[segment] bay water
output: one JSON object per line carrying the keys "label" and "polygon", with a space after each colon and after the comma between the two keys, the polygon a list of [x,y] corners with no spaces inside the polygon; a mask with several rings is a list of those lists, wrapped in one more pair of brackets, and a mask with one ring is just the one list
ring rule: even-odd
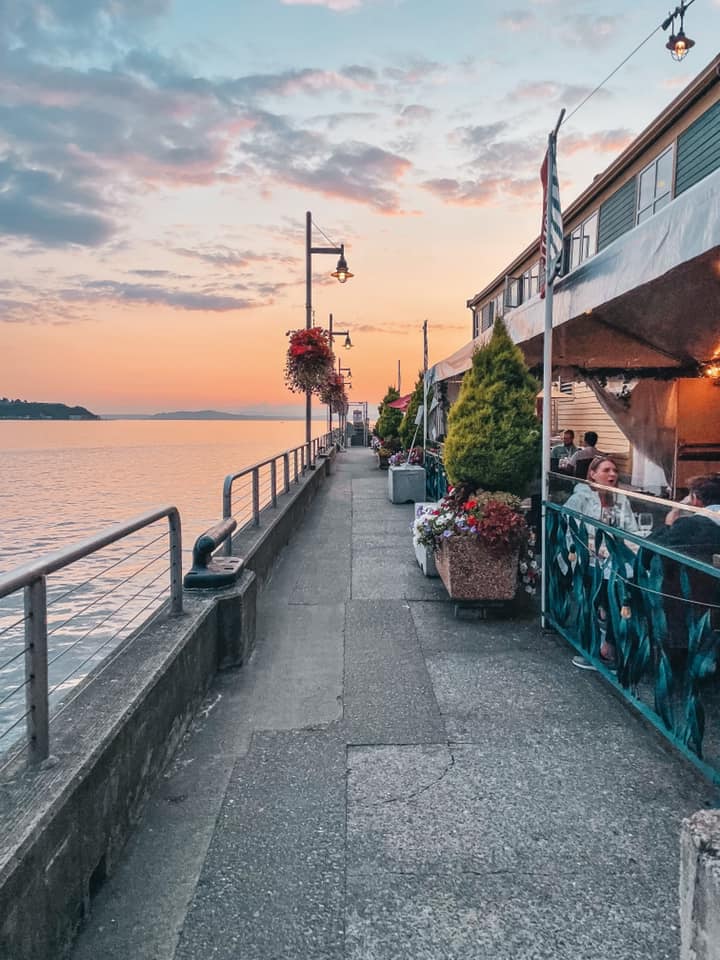
{"label": "bay water", "polygon": [[[183,569],[187,571],[195,538],[222,517],[222,491],[224,476],[304,443],[304,420],[231,421],[103,420],[95,421],[0,421],[0,463],[3,471],[0,492],[0,574],[153,508],[169,504],[179,508],[182,523]],[[68,691],[73,689],[167,597],[167,524],[166,520],[48,578],[48,616],[51,701],[56,709]],[[23,655],[22,591],[0,601],[0,755],[22,732],[25,707]],[[321,435],[327,429],[321,420],[313,421],[313,436]],[[123,559],[137,549],[135,560]]]}

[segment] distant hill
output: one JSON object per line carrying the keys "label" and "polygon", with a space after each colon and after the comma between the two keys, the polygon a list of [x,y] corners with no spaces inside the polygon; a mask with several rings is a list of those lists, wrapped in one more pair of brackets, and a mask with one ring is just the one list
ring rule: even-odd
{"label": "distant hill", "polygon": [[147,419],[174,420],[245,420],[278,419],[278,417],[270,416],[242,414],[235,414],[221,411],[207,410],[202,410],[198,411],[185,411],[163,412],[152,415]]}
{"label": "distant hill", "polygon": [[0,419],[49,420],[100,420],[100,417],[81,406],[70,406],[60,403],[50,403],[27,401],[18,399],[12,400],[3,397],[0,401]]}

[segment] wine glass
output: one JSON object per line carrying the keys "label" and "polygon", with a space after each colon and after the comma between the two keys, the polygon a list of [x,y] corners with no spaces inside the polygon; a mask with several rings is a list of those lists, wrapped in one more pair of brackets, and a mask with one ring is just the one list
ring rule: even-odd
{"label": "wine glass", "polygon": [[653,526],[653,514],[644,512],[637,514],[637,522],[639,530],[639,535],[644,538],[647,538],[651,534]]}

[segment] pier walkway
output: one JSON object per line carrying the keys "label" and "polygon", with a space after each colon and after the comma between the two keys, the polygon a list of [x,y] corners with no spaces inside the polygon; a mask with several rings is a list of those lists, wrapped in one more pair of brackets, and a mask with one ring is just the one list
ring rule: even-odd
{"label": "pier walkway", "polygon": [[376,470],[370,450],[353,448],[337,458],[337,473],[322,489],[259,599],[257,651],[243,671],[223,673],[130,844],[121,865],[93,902],[93,915],[72,953],[73,960],[476,960],[675,960],[678,956],[678,837],[681,818],[717,801],[714,788],[673,754],[614,696],[597,675],[573,669],[565,642],[542,634],[536,620],[456,621],[440,581],[425,579],[415,563],[410,538],[411,506],[392,506],[386,498],[387,475]]}

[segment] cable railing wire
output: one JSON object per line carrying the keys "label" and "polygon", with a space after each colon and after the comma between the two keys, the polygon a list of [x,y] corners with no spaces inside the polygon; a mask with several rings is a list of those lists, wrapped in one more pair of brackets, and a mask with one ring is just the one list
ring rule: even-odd
{"label": "cable railing wire", "polygon": [[[25,712],[0,734],[0,741],[5,738],[8,734],[24,720],[28,717],[31,711],[29,708]],[[3,766],[0,770],[5,768]]]}
{"label": "cable railing wire", "polygon": [[47,606],[49,607],[65,599],[81,588],[86,586],[95,580],[109,572],[116,567],[124,563],[160,540],[165,539],[168,534],[164,530],[160,535],[144,544],[134,551],[121,558],[90,577],[82,583],[75,585],[59,596],[48,600]]}
{"label": "cable railing wire", "polygon": [[[78,665],[64,678],[47,691],[49,696],[56,692],[59,688],[76,674],[91,660],[97,657],[99,653],[136,619],[139,614],[137,612],[130,620],[125,622],[117,631],[97,648],[83,661]],[[145,590],[156,582],[162,576],[170,571],[169,565],[152,580],[145,584],[133,595],[101,621],[93,626],[83,637],[76,641],[74,645],[87,637],[135,599]],[[153,602],[165,593],[165,588],[156,595],[140,610],[141,614]],[[55,658],[54,662],[60,658]]]}
{"label": "cable railing wire", "polygon": [[[91,608],[133,579],[153,564],[168,555],[168,550],[165,551],[155,557],[117,583],[110,587],[106,592],[99,595],[93,600],[80,610],[76,611],[68,618],[60,624],[54,624],[51,630],[48,631],[48,639],[74,619],[81,616]],[[54,660],[48,663],[55,662]]]}
{"label": "cable railing wire", "polygon": [[27,620],[27,616],[25,615],[13,623],[3,628],[0,632],[0,638],[6,633],[22,624]]}
{"label": "cable railing wire", "polygon": [[9,693],[4,696],[3,699],[0,699],[0,706],[15,696],[31,681],[29,677],[19,684]]}
{"label": "cable railing wire", "polygon": [[[77,639],[70,645],[62,649],[62,651],[53,658],[48,660],[48,667],[49,667],[75,648],[80,643],[85,639],[96,629],[105,623],[126,605],[138,596],[137,592],[123,604],[115,608],[104,618],[89,628],[87,632]],[[167,552],[165,552],[152,560],[142,568],[128,577],[114,588],[114,590],[109,591],[97,600],[103,599],[123,585],[127,583],[154,563],[163,558]],[[159,578],[156,577],[143,586],[150,586]],[[51,632],[48,633],[48,637],[54,634],[58,628],[54,628]],[[167,567],[163,572],[167,572],[171,568]],[[71,621],[67,620],[64,625]],[[89,609],[90,605],[84,609]]]}
{"label": "cable railing wire", "polygon": [[27,653],[30,648],[26,645],[24,648],[2,664],[0,664],[0,672],[1,672],[21,657],[22,657]]}

